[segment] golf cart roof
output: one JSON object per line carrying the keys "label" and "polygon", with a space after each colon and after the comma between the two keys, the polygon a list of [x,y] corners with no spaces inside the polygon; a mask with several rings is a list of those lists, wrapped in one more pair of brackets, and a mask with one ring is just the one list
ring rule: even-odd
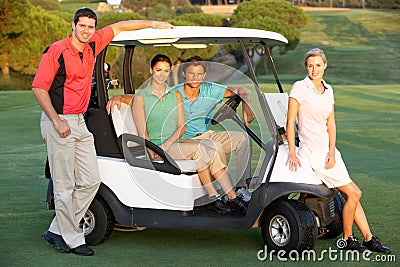
{"label": "golf cart roof", "polygon": [[122,32],[115,37],[111,43],[113,45],[119,45],[124,46],[128,45],[141,46],[170,46],[172,45],[178,48],[204,48],[209,45],[228,44],[233,44],[238,43],[238,38],[241,38],[245,44],[255,44],[278,45],[287,44],[288,42],[284,36],[275,32],[253,29],[240,28],[222,27],[194,26],[177,26],[173,29],[156,29],[150,28],[132,31],[126,31]]}

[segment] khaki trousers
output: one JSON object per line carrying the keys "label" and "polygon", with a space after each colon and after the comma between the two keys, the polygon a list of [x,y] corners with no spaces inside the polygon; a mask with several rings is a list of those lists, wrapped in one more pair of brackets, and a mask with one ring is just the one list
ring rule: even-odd
{"label": "khaki trousers", "polygon": [[170,147],[166,152],[174,159],[183,159],[192,160],[196,161],[198,171],[199,170],[203,170],[209,166],[212,176],[213,175],[220,170],[227,167],[225,154],[222,148],[217,148],[218,143],[214,144],[211,140],[205,139],[201,140],[187,139],[182,142],[177,143],[173,143]]}
{"label": "khaki trousers", "polygon": [[55,202],[55,209],[56,215],[50,225],[49,231],[61,235],[66,243],[70,248],[74,248],[85,243],[85,238],[83,233],[77,229],[77,227],[91,203],[96,194],[100,184],[100,177],[98,168],[93,135],[88,131],[82,114],[64,115],[59,115],[62,119],[67,120],[72,133],[67,138],[61,138],[50,120],[43,111],[41,122],[41,133],[46,142],[49,163],[52,176]]}
{"label": "khaki trousers", "polygon": [[213,174],[223,168],[227,167],[226,154],[234,152],[235,153],[236,167],[236,175],[237,179],[232,182],[239,187],[246,187],[246,179],[251,177],[251,144],[248,135],[242,132],[229,131],[215,132],[211,130],[193,138],[188,138],[181,141],[180,144],[190,143],[201,144],[207,152],[207,154],[211,159],[210,169],[212,174]]}

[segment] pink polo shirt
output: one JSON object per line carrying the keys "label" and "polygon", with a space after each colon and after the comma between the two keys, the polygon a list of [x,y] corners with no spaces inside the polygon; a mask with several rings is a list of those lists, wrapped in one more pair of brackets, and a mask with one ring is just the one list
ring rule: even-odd
{"label": "pink polo shirt", "polygon": [[308,76],[304,80],[298,81],[293,85],[289,96],[297,100],[300,104],[298,115],[298,132],[300,140],[300,150],[307,149],[311,151],[315,151],[323,149],[327,151],[329,148],[329,136],[327,130],[327,119],[331,113],[334,102],[333,88],[323,80],[325,90],[323,94],[318,93],[313,83]]}

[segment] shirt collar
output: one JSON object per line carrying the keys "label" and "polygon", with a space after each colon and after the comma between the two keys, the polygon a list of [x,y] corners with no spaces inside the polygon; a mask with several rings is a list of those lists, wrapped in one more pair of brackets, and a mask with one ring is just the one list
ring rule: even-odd
{"label": "shirt collar", "polygon": [[[308,87],[313,90],[316,91],[315,85],[314,84],[311,79],[310,79],[308,75],[304,80],[306,83],[307,87]],[[326,90],[327,90],[331,87],[322,79],[321,81],[325,89]]]}
{"label": "shirt collar", "polygon": [[[186,95],[184,90],[184,86],[185,84],[175,86],[174,88],[180,88],[181,90],[181,94],[184,100],[187,100],[192,103],[196,102],[198,99],[203,97],[204,95],[204,93],[203,93],[205,89],[204,88],[204,87],[206,83],[211,83],[209,82],[202,82],[199,88],[199,94],[197,98],[192,102]],[[179,87],[180,86],[182,87]]]}
{"label": "shirt collar", "polygon": [[[72,34],[69,34],[65,40],[68,48],[69,49],[71,54],[74,55],[80,54],[79,53],[80,51],[73,45],[71,40]],[[84,48],[83,52],[84,54],[86,50],[90,48],[89,47],[88,43],[87,43]]]}
{"label": "shirt collar", "polygon": [[[154,94],[153,93],[150,87],[151,83],[152,82],[148,83],[144,91],[145,94],[149,96]],[[166,89],[165,94],[168,94],[171,90],[170,86],[166,83],[165,82]]]}

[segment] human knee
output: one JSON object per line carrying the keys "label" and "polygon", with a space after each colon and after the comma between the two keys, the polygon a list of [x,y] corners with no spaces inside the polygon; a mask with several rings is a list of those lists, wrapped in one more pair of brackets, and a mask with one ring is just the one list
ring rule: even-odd
{"label": "human knee", "polygon": [[249,136],[247,134],[239,132],[240,133],[235,134],[232,141],[233,141],[232,144],[233,148],[231,148],[235,151],[241,150],[242,148],[246,148],[249,146],[250,142]]}
{"label": "human knee", "polygon": [[216,146],[212,148],[209,147],[206,149],[207,153],[206,153],[210,159],[211,161],[216,162],[221,162],[225,164],[226,162],[226,156],[224,151],[222,147],[218,146]]}
{"label": "human knee", "polygon": [[214,146],[216,151],[218,152],[223,151],[224,151],[224,146],[221,142],[217,141],[214,140],[213,143]]}
{"label": "human knee", "polygon": [[218,168],[217,170],[211,171],[211,172],[215,179],[217,179],[226,173],[227,175],[228,173],[228,171],[226,167],[222,167],[224,168]]}
{"label": "human knee", "polygon": [[204,145],[200,144],[199,143],[198,148],[193,154],[191,158],[193,160],[195,160],[199,162],[202,162],[207,165],[211,162],[211,159],[207,151],[207,149]]}
{"label": "human knee", "polygon": [[98,177],[96,177],[92,179],[85,179],[82,181],[77,182],[76,185],[77,188],[81,188],[97,190],[100,187],[101,181]]}
{"label": "human knee", "polygon": [[348,198],[353,200],[354,201],[359,202],[359,199],[360,201],[362,195],[362,191],[358,188],[356,187],[355,189],[354,187],[352,191],[347,194],[347,196]]}
{"label": "human knee", "polygon": [[354,190],[355,197],[359,200],[361,199],[362,195],[362,191],[361,190],[357,188],[358,189]]}

